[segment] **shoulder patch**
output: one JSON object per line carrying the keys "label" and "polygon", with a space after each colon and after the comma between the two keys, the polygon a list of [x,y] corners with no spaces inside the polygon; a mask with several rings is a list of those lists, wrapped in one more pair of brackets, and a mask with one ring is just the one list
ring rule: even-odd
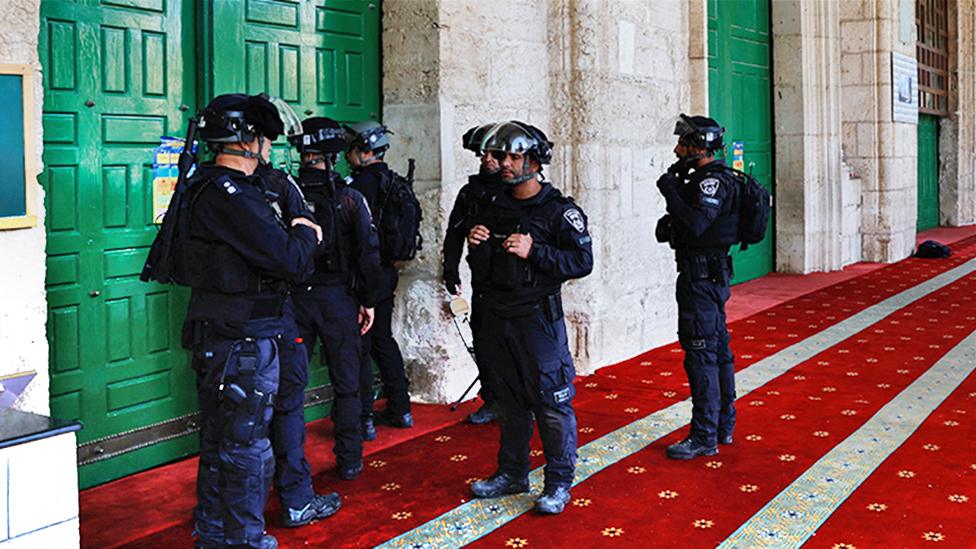
{"label": "shoulder patch", "polygon": [[699,184],[700,190],[706,195],[711,196],[715,195],[719,187],[720,183],[719,179],[713,177],[709,177],[702,180]]}
{"label": "shoulder patch", "polygon": [[571,226],[579,232],[582,233],[586,230],[584,219],[580,211],[576,208],[572,208],[567,210],[563,213],[563,217],[569,222]]}
{"label": "shoulder patch", "polygon": [[219,178],[215,181],[224,192],[229,195],[233,195],[239,192],[240,190],[238,187],[229,177],[224,176]]}

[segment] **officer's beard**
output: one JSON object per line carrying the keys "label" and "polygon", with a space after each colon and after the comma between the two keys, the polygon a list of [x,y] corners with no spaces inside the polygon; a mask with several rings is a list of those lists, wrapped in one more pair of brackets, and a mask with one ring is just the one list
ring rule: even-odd
{"label": "officer's beard", "polygon": [[684,157],[679,157],[677,161],[668,168],[668,173],[681,178],[687,177],[690,171],[696,167],[699,160],[705,156],[702,154],[697,154]]}

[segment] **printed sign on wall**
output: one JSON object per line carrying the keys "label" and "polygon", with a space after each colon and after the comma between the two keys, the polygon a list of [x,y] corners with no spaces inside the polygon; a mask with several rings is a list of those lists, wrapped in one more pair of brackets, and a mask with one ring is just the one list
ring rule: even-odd
{"label": "printed sign on wall", "polygon": [[918,64],[915,58],[893,52],[892,54],[893,121],[917,124],[918,120]]}

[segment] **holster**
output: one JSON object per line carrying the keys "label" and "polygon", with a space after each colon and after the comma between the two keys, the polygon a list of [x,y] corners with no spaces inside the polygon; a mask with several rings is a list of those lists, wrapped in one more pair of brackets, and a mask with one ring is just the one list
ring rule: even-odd
{"label": "holster", "polygon": [[707,279],[717,283],[726,283],[733,277],[733,264],[731,256],[727,255],[711,254],[706,255],[690,255],[682,257],[676,260],[679,273],[686,273],[693,280],[698,280]]}
{"label": "holster", "polygon": [[[257,343],[252,339],[246,338],[234,344],[240,348],[231,352],[225,365],[224,376],[218,388],[218,398],[222,400],[224,412],[224,428],[228,437],[234,442],[240,444],[249,444],[255,440],[265,438],[268,434],[269,422],[265,420],[265,411],[273,405],[273,394],[266,394],[258,390],[256,378],[258,369],[261,365]],[[236,360],[237,368],[233,375],[227,375],[227,370],[231,360]]]}

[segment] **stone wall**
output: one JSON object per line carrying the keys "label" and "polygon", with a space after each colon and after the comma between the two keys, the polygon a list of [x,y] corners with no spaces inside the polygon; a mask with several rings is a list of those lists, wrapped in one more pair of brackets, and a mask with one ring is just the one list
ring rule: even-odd
{"label": "stone wall", "polygon": [[839,269],[851,262],[851,254],[845,254],[843,235],[857,206],[844,198],[850,178],[843,178],[840,123],[841,109],[840,32],[838,3],[833,0],[781,0],[772,4],[773,59],[776,160],[776,267],[778,271],[804,273]]}
{"label": "stone wall", "polygon": [[[28,229],[0,230],[0,251],[7,262],[0,272],[0,286],[4,295],[0,302],[0,376],[35,369],[37,376],[14,406],[19,409],[44,414],[49,412],[48,346],[45,333],[47,313],[45,287],[44,191],[34,182],[32,211],[37,216],[37,226]],[[0,63],[28,65],[34,67],[34,115],[36,167],[41,170],[41,149],[42,137],[41,112],[43,93],[38,47],[40,0],[4,0],[0,5]]]}
{"label": "stone wall", "polygon": [[595,270],[588,278],[565,285],[564,294],[570,341],[580,372],[588,372],[674,339],[676,316],[673,294],[674,268],[669,249],[653,241],[653,226],[665,207],[654,185],[658,173],[673,160],[670,132],[658,132],[660,122],[690,108],[688,4],[677,0],[649,3],[632,0],[551,0],[544,2],[437,0],[389,0],[384,3],[384,122],[397,132],[388,160],[399,168],[408,154],[422,160],[418,170],[425,211],[425,250],[420,259],[403,267],[396,307],[395,329],[407,360],[415,398],[444,402],[458,395],[475,374],[475,367],[464,351],[446,311],[447,297],[440,284],[440,250],[445,220],[459,188],[477,168],[477,158],[460,148],[460,134],[475,124],[511,118],[526,120],[544,129],[556,144],[553,163],[545,172],[558,188],[573,196],[588,215],[594,240]]}
{"label": "stone wall", "polygon": [[[870,261],[894,262],[911,254],[914,247],[917,213],[917,128],[915,124],[892,122],[892,92],[891,53],[895,52],[915,57],[915,38],[913,30],[909,40],[901,41],[899,34],[899,1],[852,0],[835,3],[840,12],[842,107],[842,136],[846,158],[862,182],[862,259]],[[905,17],[914,17],[910,10]]]}
{"label": "stone wall", "polygon": [[939,145],[941,166],[939,195],[940,201],[940,222],[947,225],[958,226],[976,223],[976,0],[960,0],[951,4],[949,23],[949,37],[950,47],[955,46],[950,55],[950,93],[950,115],[942,119]]}

